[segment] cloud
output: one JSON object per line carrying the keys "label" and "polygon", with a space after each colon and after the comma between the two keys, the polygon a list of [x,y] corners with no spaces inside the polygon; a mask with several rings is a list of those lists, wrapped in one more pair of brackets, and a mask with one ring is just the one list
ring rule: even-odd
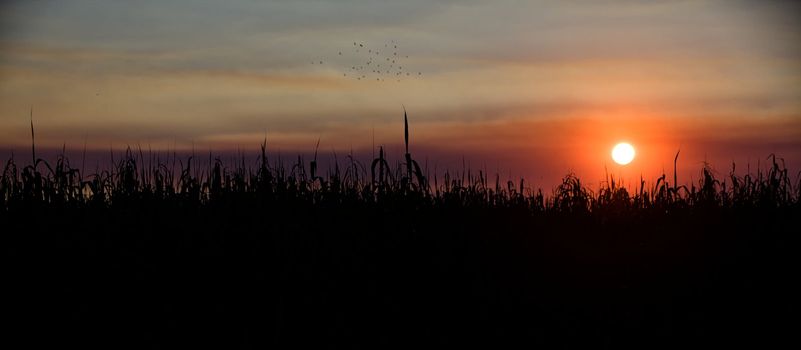
{"label": "cloud", "polygon": [[[573,163],[577,171],[602,167],[606,143],[627,134],[651,145],[642,150],[668,159],[680,143],[689,159],[704,159],[690,148],[702,145],[721,157],[774,147],[783,151],[797,144],[801,106],[801,30],[794,2],[687,1],[563,2],[399,1],[387,3],[348,1],[195,2],[172,1],[36,2],[4,2],[0,16],[0,141],[9,145],[27,145],[27,114],[32,104],[43,142],[58,146],[63,142],[99,148],[148,141],[182,147],[197,144],[226,148],[259,143],[266,129],[271,140],[285,149],[303,149],[320,137],[334,147],[368,147],[374,129],[377,140],[393,147],[400,138],[400,112],[405,105],[413,121],[415,146],[433,154],[471,154],[485,160],[499,159],[531,172],[535,166],[553,166],[560,174]],[[419,79],[390,84],[357,82],[341,77],[350,62],[335,53],[357,41],[372,45],[396,39],[410,56],[410,67],[425,74]]]}

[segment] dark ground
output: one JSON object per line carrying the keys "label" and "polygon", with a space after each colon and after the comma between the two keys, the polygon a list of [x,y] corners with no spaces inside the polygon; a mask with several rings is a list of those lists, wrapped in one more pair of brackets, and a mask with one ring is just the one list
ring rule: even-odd
{"label": "dark ground", "polygon": [[276,344],[280,348],[330,347],[367,348],[481,345],[494,348],[586,348],[609,347],[665,348],[750,346],[764,348],[797,340],[798,322],[799,208],[755,209],[634,210],[615,214],[532,214],[518,209],[349,204],[333,206],[286,202],[267,203],[244,200],[188,206],[179,202],[122,202],[109,207],[43,205],[13,208],[1,213],[3,249],[7,258],[4,270],[5,317],[12,327],[5,329],[27,349],[56,344],[107,348],[262,347]]}

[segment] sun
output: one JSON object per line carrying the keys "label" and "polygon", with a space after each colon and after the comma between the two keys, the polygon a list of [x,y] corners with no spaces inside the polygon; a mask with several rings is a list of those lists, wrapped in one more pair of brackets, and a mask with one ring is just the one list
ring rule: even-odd
{"label": "sun", "polygon": [[614,147],[611,154],[614,161],[621,165],[625,165],[630,163],[634,159],[635,155],[635,149],[631,144],[623,142],[616,145]]}

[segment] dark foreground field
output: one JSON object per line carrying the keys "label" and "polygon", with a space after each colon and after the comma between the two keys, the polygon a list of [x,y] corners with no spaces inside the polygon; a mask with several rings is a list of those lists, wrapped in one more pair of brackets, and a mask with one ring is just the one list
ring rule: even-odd
{"label": "dark foreground field", "polygon": [[409,157],[392,168],[383,156],[364,166],[352,161],[320,178],[315,163],[283,165],[263,161],[253,168],[214,166],[196,173],[184,162],[176,167],[132,151],[109,171],[89,176],[69,167],[67,160],[18,169],[12,160],[6,165],[0,185],[4,277],[6,331],[29,348],[52,344],[110,348],[259,347],[278,344],[280,348],[322,347],[367,348],[479,345],[495,348],[635,347],[642,348],[753,345],[763,347],[797,340],[799,243],[801,227],[798,187],[776,162],[762,174],[716,179],[704,168],[701,182],[683,187],[662,178],[628,191],[611,183],[593,193],[572,176],[550,194],[529,190],[522,184],[488,180],[483,174],[442,177],[434,184]]}

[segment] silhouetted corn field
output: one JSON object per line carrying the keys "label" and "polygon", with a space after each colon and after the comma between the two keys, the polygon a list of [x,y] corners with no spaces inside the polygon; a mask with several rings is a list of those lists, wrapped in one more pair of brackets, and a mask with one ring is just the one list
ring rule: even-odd
{"label": "silhouetted corn field", "polygon": [[411,157],[406,130],[406,155],[400,160],[386,159],[383,148],[368,165],[351,158],[322,172],[316,159],[287,162],[268,158],[264,143],[256,165],[210,159],[204,170],[192,164],[197,161],[130,149],[105,170],[88,174],[61,155],[54,163],[34,157],[33,165],[18,167],[14,157],[6,162],[0,183],[2,238],[10,277],[6,281],[16,333],[32,346],[52,342],[93,347],[181,347],[213,344],[219,347],[271,345],[294,348],[310,345],[353,348],[442,345],[581,347],[621,347],[652,348],[686,346],[763,345],[784,340],[796,331],[791,320],[796,314],[801,185],[774,156],[757,174],[717,176],[703,167],[698,183],[681,185],[665,176],[627,188],[611,179],[595,192],[571,175],[552,191],[533,190],[523,181],[502,181],[481,171],[431,174]]}
{"label": "silhouetted corn field", "polygon": [[796,206],[801,195],[801,182],[792,180],[787,171],[771,154],[771,166],[767,169],[758,169],[756,174],[735,175],[733,165],[731,174],[721,179],[715,177],[709,168],[702,168],[698,184],[682,185],[668,181],[664,174],[648,187],[643,179],[633,190],[620,186],[611,178],[595,193],[573,175],[566,176],[561,184],[549,193],[527,187],[524,181],[501,180],[497,174],[491,178],[486,173],[466,171],[432,177],[426,174],[406,150],[405,161],[391,165],[381,147],[378,158],[366,165],[348,156],[348,162],[322,172],[318,167],[316,159],[306,162],[300,157],[292,163],[270,162],[263,146],[257,166],[248,166],[243,156],[241,163],[225,165],[220,159],[209,159],[209,168],[201,169],[192,166],[193,158],[164,160],[150,152],[128,150],[123,158],[115,161],[105,170],[89,174],[71,166],[69,159],[62,155],[52,164],[42,158],[19,169],[13,157],[5,163],[0,184],[4,209],[27,205],[79,205],[112,206],[117,202],[180,201],[197,205],[251,198],[266,201],[300,201],[312,204],[358,203],[377,205],[389,202],[399,202],[423,206],[453,206],[483,208],[519,207],[534,213],[557,213],[596,212],[605,214],[611,211],[710,208],[773,208]]}
{"label": "silhouetted corn field", "polygon": [[318,168],[316,149],[313,160],[307,163],[300,156],[294,163],[270,162],[266,152],[266,142],[262,144],[258,164],[250,167],[243,156],[240,163],[225,165],[219,158],[212,160],[210,155],[207,170],[191,166],[194,158],[179,159],[173,154],[171,159],[162,159],[160,153],[127,150],[123,158],[115,161],[105,170],[89,174],[73,166],[63,154],[56,159],[55,164],[34,156],[34,163],[19,169],[13,157],[6,162],[0,183],[4,209],[26,204],[67,205],[101,205],[110,206],[119,201],[181,201],[198,205],[249,198],[270,201],[292,200],[310,203],[355,203],[373,204],[396,201],[423,206],[514,207],[526,208],[533,213],[560,212],[600,212],[680,208],[752,208],[785,207],[797,205],[801,192],[801,179],[791,180],[787,169],[772,155],[768,158],[772,165],[767,169],[758,169],[756,174],[736,176],[734,164],[729,176],[718,180],[709,168],[702,168],[699,184],[679,185],[674,178],[671,184],[663,174],[651,187],[642,179],[633,194],[610,178],[597,193],[583,185],[579,179],[569,174],[551,195],[526,187],[525,182],[501,181],[497,174],[491,179],[483,171],[473,175],[471,170],[431,177],[426,168],[425,173],[409,152],[407,126],[405,159],[391,166],[381,147],[377,158],[366,165],[349,156],[346,164],[338,164],[324,173]]}

